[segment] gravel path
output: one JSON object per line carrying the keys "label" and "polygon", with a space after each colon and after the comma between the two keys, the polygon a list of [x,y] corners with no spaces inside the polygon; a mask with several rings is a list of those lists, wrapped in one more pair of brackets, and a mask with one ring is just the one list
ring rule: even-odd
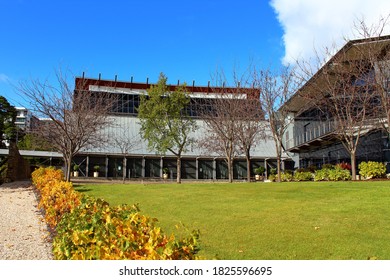
{"label": "gravel path", "polygon": [[51,244],[48,231],[44,222],[43,217],[37,207],[38,203],[30,181],[23,181],[21,182],[16,182],[0,185],[0,260],[49,260],[53,259],[51,251]]}

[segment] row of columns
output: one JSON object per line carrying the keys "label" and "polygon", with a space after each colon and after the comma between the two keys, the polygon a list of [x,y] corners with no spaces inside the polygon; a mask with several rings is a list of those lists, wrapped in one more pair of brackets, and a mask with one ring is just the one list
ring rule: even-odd
{"label": "row of columns", "polygon": [[[212,178],[214,181],[217,177],[217,161],[215,157],[212,161]],[[109,169],[109,157],[105,155],[104,177],[108,179]],[[90,167],[89,169],[90,163],[90,157],[88,154],[86,157],[81,163],[85,160],[86,164],[86,174],[83,175],[87,178],[89,173]],[[145,173],[146,161],[145,157],[143,157],[141,163],[141,177],[145,179]],[[195,179],[198,180],[199,178],[199,158],[195,158],[195,166],[196,170],[195,175]],[[127,157],[123,162],[123,167],[122,165],[123,171],[121,172],[126,172],[125,176],[129,179],[129,175],[127,169]],[[162,156],[160,159],[160,177],[162,177],[163,173],[164,159]],[[264,166],[266,169],[266,174],[265,174],[267,177],[267,170],[271,167],[269,163],[267,161],[270,159],[264,159]],[[282,170],[284,170],[284,161],[282,161]],[[170,174],[171,176],[172,178],[172,174]]]}

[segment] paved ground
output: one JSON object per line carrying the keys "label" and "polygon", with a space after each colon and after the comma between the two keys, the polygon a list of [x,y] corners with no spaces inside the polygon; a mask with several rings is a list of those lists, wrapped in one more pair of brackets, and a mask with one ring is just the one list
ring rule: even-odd
{"label": "paved ground", "polygon": [[48,260],[52,259],[50,236],[43,219],[43,217],[37,207],[38,203],[30,181],[26,181],[9,183],[0,185],[0,260]]}

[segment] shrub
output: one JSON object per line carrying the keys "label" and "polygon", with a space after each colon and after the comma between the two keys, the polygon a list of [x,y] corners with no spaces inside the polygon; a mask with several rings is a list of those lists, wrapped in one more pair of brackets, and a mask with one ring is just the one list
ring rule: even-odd
{"label": "shrub", "polygon": [[308,181],[312,180],[313,176],[311,172],[295,172],[294,176],[294,180],[297,181]]}
{"label": "shrub", "polygon": [[265,170],[266,169],[262,166],[258,166],[260,167],[254,169],[254,173],[258,175],[260,175],[264,174]]}
{"label": "shrub", "polygon": [[294,171],[296,172],[307,172],[314,173],[317,169],[318,168],[314,165],[311,165],[305,168],[299,168]]}
{"label": "shrub", "polygon": [[306,171],[313,173],[318,169],[317,166],[313,165],[309,165],[311,166],[308,166]]}
{"label": "shrub", "polygon": [[338,165],[331,169],[327,168],[320,169],[322,170],[317,170],[314,175],[314,180],[317,181],[329,181],[327,180],[334,181],[349,180],[351,179],[351,175],[349,170],[342,168]]}
{"label": "shrub", "polygon": [[[281,176],[281,182],[289,182],[293,181],[293,175],[291,173],[287,172],[288,173],[282,173]],[[277,180],[278,176],[278,174],[271,174],[268,178],[270,181],[275,182]]]}
{"label": "shrub", "polygon": [[51,167],[43,168],[45,167],[41,167],[32,172],[32,183],[36,186],[38,190],[40,190],[48,185],[61,181],[64,177],[64,175],[62,171],[54,168],[55,167]]}
{"label": "shrub", "polygon": [[334,170],[333,169],[327,168],[323,168],[323,169],[315,171],[314,177],[314,181],[328,181],[329,179],[329,174],[330,170]]}
{"label": "shrub", "polygon": [[137,206],[131,206],[123,205],[115,207],[110,207],[108,203],[101,199],[96,199],[84,196],[82,200],[82,204],[72,212],[64,216],[57,228],[58,233],[53,242],[53,252],[56,259],[86,259],[91,260],[95,259],[104,260],[110,259],[115,260],[126,259],[139,260],[146,259],[153,260],[194,259],[198,251],[197,241],[199,233],[194,231],[190,237],[177,240],[174,235],[166,236],[159,227],[155,225],[156,220],[144,215],[141,215]]}
{"label": "shrub", "polygon": [[340,167],[342,169],[346,170],[350,170],[352,169],[350,164],[348,163],[343,162],[336,165],[336,166]]}
{"label": "shrub", "polygon": [[40,195],[39,207],[45,210],[45,219],[47,223],[50,228],[55,229],[58,223],[61,219],[63,215],[72,211],[76,207],[80,204],[80,194],[73,189],[72,183],[63,181],[53,182],[50,186],[45,187],[41,190]]}
{"label": "shrub", "polygon": [[281,176],[281,181],[284,182],[289,182],[293,181],[293,177],[292,173],[288,172],[284,172],[286,173],[282,173]]}
{"label": "shrub", "polygon": [[328,170],[328,176],[329,180],[333,181],[350,180],[351,180],[351,175],[349,171],[349,170],[341,168],[342,167],[337,166],[333,169]]}
{"label": "shrub", "polygon": [[269,174],[268,180],[272,181],[270,182],[275,182],[276,180],[276,175],[272,174],[270,176]]}
{"label": "shrub", "polygon": [[39,207],[45,210],[45,219],[47,223],[56,233],[53,243],[53,252],[56,259],[165,259],[169,260],[188,259],[195,259],[199,250],[198,245],[199,231],[194,231],[187,237],[178,239],[173,235],[167,236],[155,224],[157,220],[140,214],[137,206],[130,206],[124,205],[111,208],[108,203],[103,200],[84,196],[74,190],[72,183],[62,181],[63,175],[61,171],[50,168],[41,168],[33,172],[33,182],[39,188],[40,196]]}
{"label": "shrub", "polygon": [[385,164],[380,162],[369,161],[367,162],[361,162],[358,167],[359,169],[359,174],[365,178],[368,179],[377,178],[381,178],[385,176],[386,174],[386,166]]}

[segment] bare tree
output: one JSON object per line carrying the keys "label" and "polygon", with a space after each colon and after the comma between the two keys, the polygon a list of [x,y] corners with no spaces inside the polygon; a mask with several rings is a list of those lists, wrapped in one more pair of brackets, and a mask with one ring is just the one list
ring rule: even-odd
{"label": "bare tree", "polygon": [[[98,94],[93,92],[82,90],[77,90],[84,88],[82,84],[76,86],[76,91],[72,88],[65,75],[60,71],[56,71],[56,78],[57,84],[52,84],[46,81],[35,80],[20,82],[18,88],[19,92],[26,98],[30,105],[31,110],[40,117],[48,119],[42,122],[37,129],[38,133],[54,146],[53,147],[62,154],[65,162],[65,177],[66,181],[70,181],[72,159],[80,150],[89,146],[100,146],[107,142],[100,130],[110,124],[110,120],[106,117],[112,107],[113,98],[105,94]],[[79,81],[83,84],[83,78]]]}
{"label": "bare tree", "polygon": [[236,99],[226,98],[223,93],[217,93],[215,99],[209,99],[204,106],[201,116],[206,126],[206,132],[203,138],[199,142],[200,146],[206,151],[217,154],[224,157],[227,164],[228,172],[228,179],[230,183],[233,182],[233,160],[239,153],[237,130],[236,115],[237,104]]}
{"label": "bare tree", "polygon": [[283,106],[291,97],[295,93],[299,86],[299,84],[295,78],[295,69],[291,67],[284,67],[278,72],[270,70],[272,69],[260,70],[254,70],[254,78],[256,85],[260,91],[260,99],[262,108],[265,114],[266,121],[268,120],[273,139],[275,143],[277,162],[277,170],[278,176],[277,180],[281,182],[281,165],[282,153],[284,152],[283,141],[283,137],[290,123],[290,111],[288,106]]}
{"label": "bare tree", "polygon": [[114,145],[118,147],[120,150],[123,157],[123,170],[122,177],[123,183],[124,183],[127,176],[127,157],[130,153],[131,152],[138,148],[140,144],[140,140],[139,137],[133,135],[129,136],[126,132],[125,134],[125,129],[122,129],[121,134],[115,136],[112,141]]}
{"label": "bare tree", "polygon": [[389,94],[390,78],[390,36],[383,36],[385,31],[389,31],[390,23],[389,24],[390,14],[386,16],[379,19],[378,22],[371,25],[367,25],[364,19],[359,19],[355,21],[354,30],[357,36],[366,40],[371,40],[372,44],[366,44],[365,48],[361,49],[365,58],[369,63],[371,67],[372,75],[375,75],[375,79],[370,81],[374,89],[373,93],[377,98],[379,102],[376,102],[378,116],[378,122],[387,133],[390,136],[390,98]]}
{"label": "bare tree", "polygon": [[[343,48],[336,53],[333,48],[326,48],[320,57],[317,54],[317,65],[321,65],[320,69],[314,73],[307,62],[298,64],[302,73],[306,74],[306,83],[299,93],[312,106],[316,108],[318,120],[330,123],[333,129],[334,136],[339,139],[350,156],[352,176],[353,181],[356,179],[356,154],[360,139],[364,131],[372,127],[373,115],[375,108],[373,101],[373,86],[372,65],[367,59],[367,54],[364,50],[367,42],[361,41],[357,44],[350,40]],[[331,60],[325,60],[331,56]]]}
{"label": "bare tree", "polygon": [[264,117],[258,97],[257,96],[244,101],[238,109],[239,116],[242,116],[237,119],[236,126],[237,131],[238,143],[241,152],[245,155],[247,166],[247,179],[249,183],[251,176],[251,150],[256,146],[258,142],[265,139],[266,137],[265,131],[266,127],[265,123],[262,121]]}
{"label": "bare tree", "polygon": [[251,173],[251,150],[263,135],[264,127],[260,121],[263,116],[260,105],[258,91],[248,86],[254,84],[250,82],[250,76],[245,74],[238,76],[236,71],[233,72],[234,87],[225,88],[227,81],[223,71],[216,74],[216,83],[220,87],[215,87],[213,91],[215,98],[207,100],[203,107],[201,116],[205,123],[207,132],[200,142],[203,148],[211,152],[215,152],[224,157],[228,167],[228,174],[229,182],[233,182],[233,161],[235,157],[241,154],[245,155],[247,163],[247,180],[250,181]]}

